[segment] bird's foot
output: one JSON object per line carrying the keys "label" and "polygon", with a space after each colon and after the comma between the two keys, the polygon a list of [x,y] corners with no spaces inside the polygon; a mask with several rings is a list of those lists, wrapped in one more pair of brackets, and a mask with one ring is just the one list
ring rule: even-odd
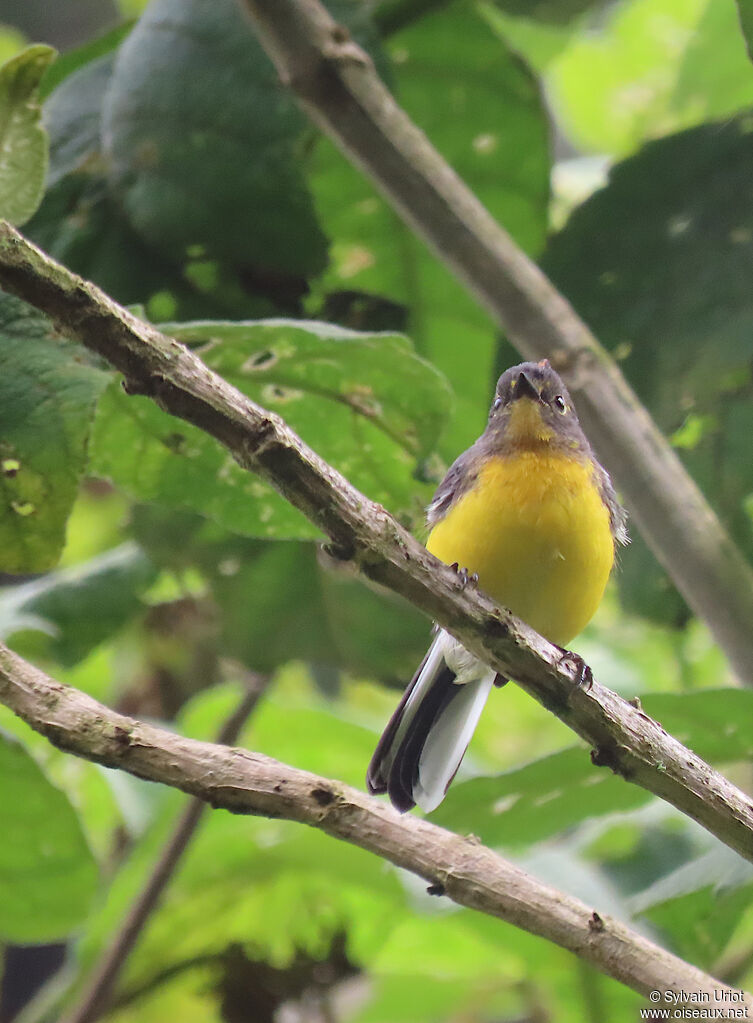
{"label": "bird's foot", "polygon": [[574,652],[561,647],[557,647],[561,652],[561,656],[558,663],[559,666],[571,666],[574,670],[574,684],[578,687],[589,691],[593,683],[593,676],[591,668],[586,663],[581,656]]}
{"label": "bird's foot", "polygon": [[462,588],[469,586],[477,586],[479,580],[478,573],[474,573],[470,574],[467,567],[460,568],[458,562],[454,562],[449,566],[458,576]]}

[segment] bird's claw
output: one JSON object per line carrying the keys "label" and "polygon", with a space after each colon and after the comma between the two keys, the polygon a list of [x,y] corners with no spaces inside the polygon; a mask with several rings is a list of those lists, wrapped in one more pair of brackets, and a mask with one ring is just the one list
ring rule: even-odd
{"label": "bird's claw", "polygon": [[474,573],[470,574],[467,567],[460,568],[458,562],[454,562],[449,566],[458,576],[462,589],[469,585],[474,586],[478,584],[479,578],[478,573]]}
{"label": "bird's claw", "polygon": [[593,682],[593,675],[591,669],[581,656],[574,652],[560,647],[561,652],[561,656],[558,662],[558,666],[570,665],[574,670],[574,685],[587,691],[591,689]]}

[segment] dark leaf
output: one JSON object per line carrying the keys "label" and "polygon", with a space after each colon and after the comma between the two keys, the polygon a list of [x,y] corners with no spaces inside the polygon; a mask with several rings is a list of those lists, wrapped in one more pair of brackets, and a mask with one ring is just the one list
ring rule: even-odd
{"label": "dark leaf", "polygon": [[[155,580],[156,571],[142,552],[134,544],[127,544],[79,566],[61,570],[22,585],[0,590],[0,635],[5,639],[15,636],[14,647],[26,654],[44,652],[66,665],[76,664],[92,649],[111,635],[143,608],[139,595]],[[42,642],[39,635],[22,637],[18,633],[31,631],[47,638]]]}
{"label": "dark leaf", "polygon": [[[753,530],[743,502],[753,490],[753,450],[748,440],[753,429],[753,383],[750,369],[753,352],[753,302],[750,284],[753,202],[753,120],[745,115],[722,124],[711,124],[648,144],[640,153],[613,168],[608,185],[574,212],[564,229],[552,239],[544,261],[544,267],[619,361],[625,374],[662,429],[674,440],[678,453],[747,556],[753,555]],[[652,561],[631,549],[624,557],[625,571],[618,576],[627,607],[674,624],[682,615],[682,605]],[[592,437],[598,452],[600,438]]]}

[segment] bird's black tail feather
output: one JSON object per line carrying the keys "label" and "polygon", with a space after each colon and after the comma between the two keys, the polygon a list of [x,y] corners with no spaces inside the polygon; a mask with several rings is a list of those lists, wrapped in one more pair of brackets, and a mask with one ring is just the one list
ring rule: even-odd
{"label": "bird's black tail feather", "polygon": [[442,712],[460,689],[455,683],[456,674],[445,665],[437,674],[429,690],[416,706],[415,712],[396,745],[396,737],[402,723],[406,705],[424,665],[424,661],[411,682],[385,730],[372,758],[367,775],[367,784],[370,792],[377,794],[387,792],[393,805],[402,813],[417,805],[413,795],[418,776],[420,758],[432,728]]}
{"label": "bird's black tail feather", "polygon": [[[387,792],[393,805],[402,813],[419,803],[427,812],[435,808],[441,801],[460,764],[493,681],[494,673],[472,658],[446,632],[440,631],[398,705],[377,746],[367,773],[368,790],[375,794]],[[448,664],[456,665],[458,648],[464,654],[462,669]]]}

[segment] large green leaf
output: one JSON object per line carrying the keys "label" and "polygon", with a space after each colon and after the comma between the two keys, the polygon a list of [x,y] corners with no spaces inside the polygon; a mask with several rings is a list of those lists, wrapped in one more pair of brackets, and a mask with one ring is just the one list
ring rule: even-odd
{"label": "large green leaf", "polygon": [[15,573],[42,572],[52,567],[58,559],[65,537],[65,526],[86,461],[87,437],[97,398],[111,377],[88,364],[79,346],[60,337],[47,319],[17,300],[4,295],[0,301],[0,513],[0,570]]}
{"label": "large green leaf", "polygon": [[[4,639],[15,637],[14,647],[25,653],[39,653],[40,645],[47,654],[67,665],[74,664],[136,614],[143,606],[138,597],[153,581],[157,573],[144,554],[134,544],[126,544],[82,565],[62,570],[22,585],[0,590],[0,635]],[[47,638],[41,643],[39,635],[21,637],[18,633],[31,631]]]}
{"label": "large green leaf", "polygon": [[[418,463],[431,449],[448,413],[449,395],[445,381],[434,368],[414,355],[409,340],[395,335],[357,333],[328,325],[293,321],[262,321],[235,324],[211,322],[165,326],[165,331],[197,347],[208,365],[259,403],[279,413],[317,452],[348,476],[359,489],[396,512],[414,516],[429,493],[413,479]],[[217,443],[197,429],[164,414],[150,400],[128,397],[114,385],[100,401],[92,442],[94,468],[140,499],[200,512],[234,532],[258,537],[307,538],[317,535],[315,529],[301,514],[255,477],[241,469]]]}
{"label": "large green leaf", "polygon": [[[432,815],[432,820],[457,831],[478,834],[487,844],[528,845],[550,837],[586,819],[634,809],[653,798],[645,789],[627,783],[607,770],[594,768],[586,750],[574,747],[562,750],[500,775],[479,778],[453,785],[441,806]],[[707,760],[722,763],[753,758],[753,692],[736,689],[725,689],[676,694],[646,694],[643,701],[646,712],[657,719],[666,730]]]}
{"label": "large green leaf", "polygon": [[646,711],[659,722],[669,733],[704,759],[714,763],[724,763],[753,759],[753,691],[725,688],[678,694],[662,693],[647,694],[643,700]]}
{"label": "large green leaf", "polygon": [[85,919],[97,886],[98,872],[74,811],[66,796],[48,781],[40,768],[19,743],[0,732],[0,773],[4,794],[0,804],[0,831],[4,838],[0,846],[0,939],[21,943],[53,941],[65,937]]}
{"label": "large green leaf", "polygon": [[643,915],[660,928],[670,937],[680,955],[706,968],[711,968],[728,944],[737,924],[750,910],[753,900],[753,866],[725,847],[716,845],[708,851],[661,878],[633,899],[633,912]]}
{"label": "large green leaf", "polygon": [[[41,207],[26,229],[31,237],[66,265],[100,285],[121,303],[145,305],[153,319],[188,318],[210,315],[269,315],[283,308],[297,308],[303,282],[273,274],[264,277],[250,271],[249,261],[208,258],[206,238],[196,236],[189,252],[182,248],[166,250],[161,241],[152,245],[134,229],[117,183],[111,180],[109,160],[103,149],[102,110],[105,96],[110,94],[117,47],[131,28],[124,26],[64,57],[45,77],[46,89],[53,88],[45,103],[44,118],[51,141],[50,185]],[[249,195],[234,193],[239,209],[249,205]],[[221,23],[223,5],[218,5]]]}
{"label": "large green leaf", "polygon": [[327,243],[317,224],[297,157],[304,117],[279,87],[275,71],[235,2],[223,0],[208,5],[198,0],[155,0],[120,48],[103,109],[103,128],[110,165],[110,186],[119,194],[133,227],[154,247],[176,258],[200,244],[212,257],[227,258],[275,272],[306,275],[324,268]]}
{"label": "large green leaf", "polygon": [[429,632],[427,620],[408,604],[388,593],[378,593],[350,575],[329,571],[320,564],[315,545],[308,543],[269,543],[236,539],[220,548],[211,547],[198,557],[212,583],[212,591],[222,611],[222,634],[226,651],[256,669],[268,671],[292,659],[303,659],[322,668],[340,668],[374,677],[408,681],[427,644]]}
{"label": "large green leaf", "polygon": [[50,46],[36,45],[27,48],[0,67],[0,216],[14,224],[21,224],[33,214],[42,199],[48,160],[48,142],[46,133],[41,125],[41,112],[38,100],[39,85],[47,67],[54,58],[55,52]]}
{"label": "large green leaf", "polygon": [[[750,286],[751,218],[753,214],[753,136],[750,117],[744,116],[724,123],[707,125],[652,143],[613,169],[608,185],[575,211],[562,231],[553,238],[543,261],[547,271],[608,348],[617,356],[627,377],[660,426],[675,443],[681,457],[746,554],[753,555],[753,533],[743,502],[753,490],[753,449],[748,441],[753,425],[750,372],[753,330],[753,304]],[[618,578],[630,607],[672,623],[682,617],[682,606],[640,545],[626,552]]]}
{"label": "large green leaf", "polygon": [[[548,125],[536,82],[522,63],[468,6],[455,4],[427,16],[390,40],[396,94],[402,106],[491,211],[527,251],[534,252],[544,243],[549,189]],[[358,172],[327,142],[318,145],[310,179],[323,225],[332,240],[332,265],[320,287],[330,292],[356,289],[385,296],[408,307],[408,329],[420,353],[433,361],[450,380],[458,400],[442,448],[449,459],[469,444],[483,427],[496,373],[497,337],[488,317],[435,257],[429,254]]]}
{"label": "large green leaf", "polygon": [[452,786],[439,809],[432,814],[432,821],[460,832],[477,834],[485,843],[515,846],[533,844],[558,833],[587,818],[632,809],[647,802],[651,797],[646,791],[593,766],[585,749],[571,748],[546,756],[523,767],[493,777],[482,777]]}
{"label": "large green leaf", "polygon": [[[87,843],[98,860],[105,863],[112,853],[112,837],[116,830],[128,826],[115,795],[116,789],[122,792],[121,781],[126,776],[103,770],[99,765],[74,757],[52,746],[47,738],[38,733],[4,706],[0,705],[0,734],[15,737],[41,768],[45,776],[54,787],[62,791],[73,806]],[[81,682],[79,678],[70,679],[66,675],[60,680],[75,685]],[[146,782],[137,782],[146,787]],[[100,672],[104,665],[100,662]]]}
{"label": "large green leaf", "polygon": [[[170,261],[142,240],[127,221],[117,196],[110,193],[107,186],[101,135],[101,107],[110,83],[115,54],[86,46],[78,61],[45,101],[44,119],[50,138],[50,160],[49,187],[41,206],[24,230],[30,237],[66,266],[96,283],[123,304],[143,303],[153,316],[161,318],[178,315],[191,318],[224,309],[233,314],[242,309],[246,315],[255,310],[260,314],[271,311],[268,303],[257,308],[239,289],[232,270],[215,270],[218,282],[209,295],[190,280],[190,269],[196,261],[187,257]],[[115,44],[117,34],[108,41]]]}
{"label": "large green leaf", "polygon": [[[327,263],[327,242],[317,220],[301,167],[312,129],[288,92],[281,90],[277,73],[234,0],[217,0],[209,6],[200,0],[154,0],[120,48],[101,114],[110,188],[118,197],[131,225],[155,250],[180,261],[189,256],[227,261],[257,285],[289,282],[290,288],[306,290],[297,280],[320,272]],[[355,0],[329,0],[333,13],[347,23],[357,40],[374,53],[376,44],[365,6]]]}

